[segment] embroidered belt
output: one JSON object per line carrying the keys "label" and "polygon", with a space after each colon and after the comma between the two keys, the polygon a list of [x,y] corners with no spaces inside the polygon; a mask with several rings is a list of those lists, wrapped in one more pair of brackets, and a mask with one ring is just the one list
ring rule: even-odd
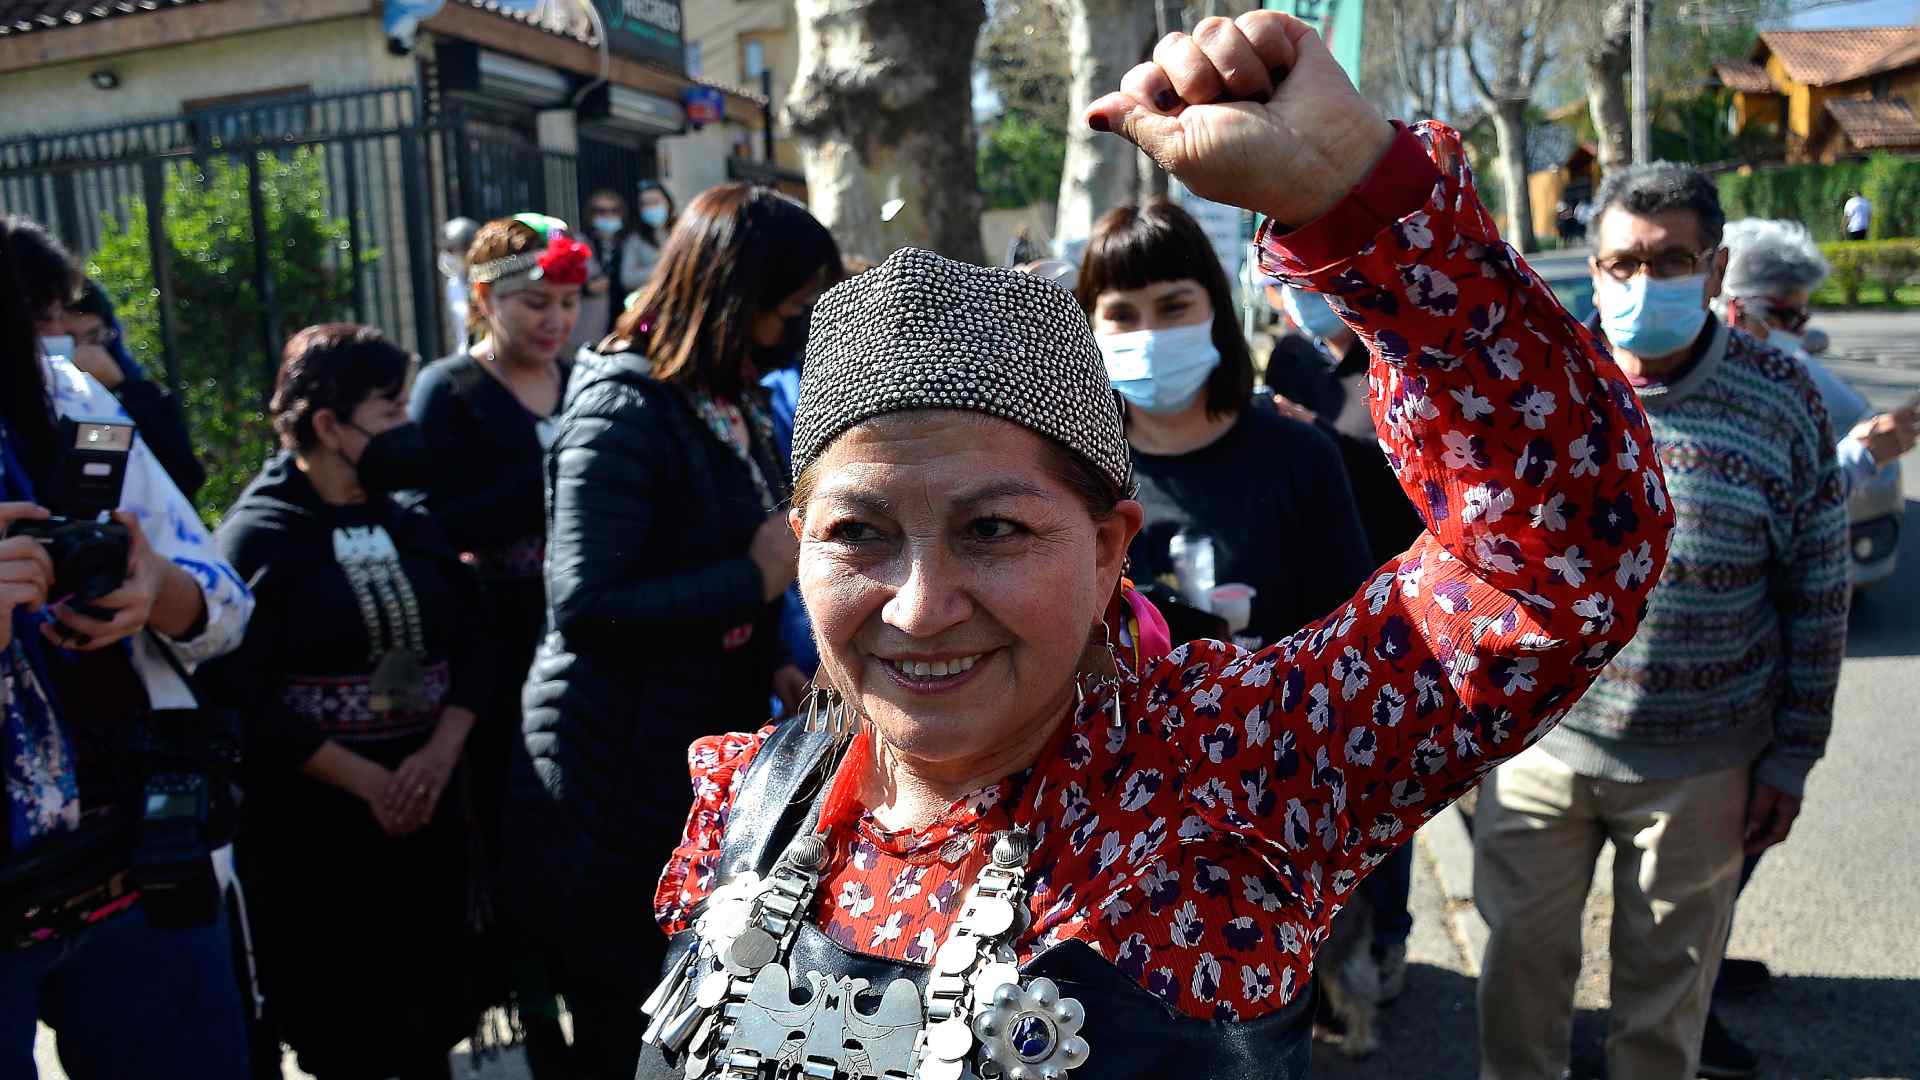
{"label": "embroidered belt", "polygon": [[484,579],[503,581],[537,580],[543,577],[545,549],[545,538],[541,534],[521,538],[503,545],[481,551],[471,551],[460,554],[462,561],[476,570]]}
{"label": "embroidered belt", "polygon": [[432,727],[438,721],[441,707],[450,687],[450,671],[445,661],[425,666],[421,708],[378,710],[374,707],[373,675],[338,676],[291,676],[281,693],[282,704],[319,730],[338,737],[356,739],[384,739],[410,734]]}

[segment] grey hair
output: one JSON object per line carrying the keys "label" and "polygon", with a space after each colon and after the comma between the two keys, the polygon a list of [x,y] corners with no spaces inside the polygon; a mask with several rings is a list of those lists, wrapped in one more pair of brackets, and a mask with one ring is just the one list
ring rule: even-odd
{"label": "grey hair", "polygon": [[1723,289],[1731,297],[1781,297],[1798,291],[1815,292],[1826,279],[1832,269],[1806,227],[1796,221],[1747,218],[1728,223],[1723,237],[1730,256]]}
{"label": "grey hair", "polygon": [[1649,215],[1671,210],[1689,210],[1696,214],[1709,249],[1719,247],[1726,219],[1714,184],[1702,171],[1666,160],[1628,166],[1609,173],[1601,183],[1594,200],[1596,222],[1609,209],[1617,207],[1635,215]]}

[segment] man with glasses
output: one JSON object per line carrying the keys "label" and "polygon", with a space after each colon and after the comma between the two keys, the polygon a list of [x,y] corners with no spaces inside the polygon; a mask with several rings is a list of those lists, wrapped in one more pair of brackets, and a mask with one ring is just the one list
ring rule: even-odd
{"label": "man with glasses", "polygon": [[[1712,181],[1686,167],[1656,162],[1611,173],[1597,195],[1592,266],[1598,324],[1650,419],[1656,446],[1637,445],[1620,432],[1595,428],[1569,446],[1542,448],[1541,467],[1580,470],[1600,461],[1660,460],[1677,518],[1669,560],[1639,633],[1539,745],[1497,769],[1482,789],[1475,820],[1475,895],[1491,932],[1478,991],[1483,1079],[1554,1080],[1567,1066],[1584,903],[1603,842],[1614,846],[1609,1076],[1685,1080],[1701,1070],[1701,1040],[1743,856],[1784,840],[1797,813],[1807,774],[1824,751],[1845,635],[1848,597],[1844,494],[1825,411],[1804,371],[1791,359],[1708,314],[1728,266],[1721,236],[1725,220]],[[1532,525],[1552,533],[1580,514],[1598,529],[1629,514],[1630,492],[1595,506],[1532,506]],[[1568,582],[1651,573],[1647,560],[1599,566],[1571,546],[1546,568]],[[1715,1063],[1715,1075],[1751,1075],[1748,1063]],[[1596,603],[1581,614],[1597,627],[1615,616]],[[1576,385],[1548,392],[1594,393]]]}

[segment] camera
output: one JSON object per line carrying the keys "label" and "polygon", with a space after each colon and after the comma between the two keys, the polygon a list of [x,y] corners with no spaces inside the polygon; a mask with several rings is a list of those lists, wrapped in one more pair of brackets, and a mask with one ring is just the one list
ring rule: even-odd
{"label": "camera", "polygon": [[131,534],[122,524],[100,519],[119,505],[134,432],[133,425],[119,420],[63,419],[60,425],[60,449],[43,503],[53,515],[44,520],[15,522],[8,535],[33,536],[45,546],[55,569],[51,600],[87,602],[117,590],[124,581],[131,550]]}
{"label": "camera", "polygon": [[141,891],[150,922],[159,927],[180,928],[205,925],[217,917],[221,892],[210,854],[230,838],[235,814],[232,783],[240,758],[237,717],[229,711],[198,708],[153,710],[133,744],[133,757],[139,775],[131,873],[132,881]]}

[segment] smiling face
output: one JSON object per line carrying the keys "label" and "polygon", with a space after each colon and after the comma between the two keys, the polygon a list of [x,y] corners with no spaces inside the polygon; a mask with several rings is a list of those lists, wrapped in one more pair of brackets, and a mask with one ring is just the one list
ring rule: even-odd
{"label": "smiling face", "polygon": [[841,435],[808,471],[817,481],[790,517],[800,538],[799,582],[822,653],[823,674],[875,725],[888,746],[905,758],[961,773],[1031,739],[1065,714],[1080,658],[1115,586],[1128,543],[1141,524],[1140,506],[1127,500],[1097,521],[1078,492],[1059,474],[1056,448],[1011,422],[965,412],[927,411],[874,418]]}

